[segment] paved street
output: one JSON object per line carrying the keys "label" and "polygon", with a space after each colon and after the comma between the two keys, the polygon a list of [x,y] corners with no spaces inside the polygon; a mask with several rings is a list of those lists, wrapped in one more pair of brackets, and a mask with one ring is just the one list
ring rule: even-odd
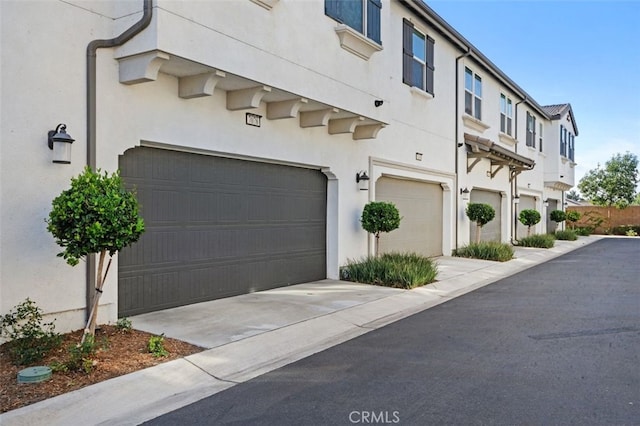
{"label": "paved street", "polygon": [[603,239],[603,240],[372,332],[219,393],[196,403],[150,421],[152,425],[199,424],[311,425],[370,424],[510,424],[545,425],[558,424],[629,425],[640,423],[640,239]]}

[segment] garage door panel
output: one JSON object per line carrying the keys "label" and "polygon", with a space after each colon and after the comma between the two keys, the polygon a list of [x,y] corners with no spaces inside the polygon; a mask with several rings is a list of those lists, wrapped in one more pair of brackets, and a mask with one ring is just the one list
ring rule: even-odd
{"label": "garage door panel", "polygon": [[[502,208],[502,197],[500,193],[496,192],[477,189],[472,189],[470,197],[470,202],[475,203],[482,203],[491,205],[495,211],[495,215],[494,219],[482,227],[481,234],[481,241],[501,241],[502,233],[502,220],[501,216]],[[477,225],[473,222],[470,225],[470,241],[475,242]]]}
{"label": "garage door panel", "polygon": [[[520,201],[517,208],[518,216],[519,217],[520,212],[526,209],[535,209],[536,202],[534,196],[522,195],[520,197]],[[517,223],[518,228],[517,233],[518,238],[522,238],[527,236],[528,227],[524,225],[518,220]],[[531,228],[531,234],[535,233],[535,226]]]}
{"label": "garage door panel", "polygon": [[442,254],[443,212],[443,193],[440,184],[415,181],[386,177],[381,177],[376,183],[376,198],[381,201],[389,201],[394,203],[398,209],[402,218],[399,228],[391,232],[381,235],[379,249],[381,253],[394,251],[405,252],[414,252],[428,256],[437,256]]}
{"label": "garage door panel", "polygon": [[135,148],[122,156],[120,166],[126,187],[136,187],[147,229],[138,243],[121,251],[119,266],[119,315],[129,315],[286,285],[326,278],[326,178],[320,171],[285,166],[146,148]]}

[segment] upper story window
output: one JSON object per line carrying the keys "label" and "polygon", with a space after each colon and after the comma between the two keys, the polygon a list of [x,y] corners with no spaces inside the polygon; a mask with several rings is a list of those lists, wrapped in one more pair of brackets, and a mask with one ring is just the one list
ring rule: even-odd
{"label": "upper story window", "polygon": [[526,118],[526,145],[535,148],[536,146],[536,117],[531,114],[527,111]]}
{"label": "upper story window", "polygon": [[381,39],[380,20],[381,0],[325,0],[325,14],[330,17],[348,26],[364,35],[379,44],[382,44]]}
{"label": "upper story window", "polygon": [[539,151],[542,152],[543,150],[543,124],[541,121],[539,124],[538,143],[539,141]]}
{"label": "upper story window", "polygon": [[415,28],[413,24],[408,20],[404,20],[403,27],[403,82],[411,86],[419,88],[433,95],[434,93],[434,40],[430,37]]}
{"label": "upper story window", "polygon": [[568,153],[568,157],[571,161],[575,161],[574,155],[575,153],[575,144],[574,146],[575,141],[575,137],[573,134],[569,133]]}
{"label": "upper story window", "polygon": [[500,94],[500,131],[512,137],[513,104],[511,98],[510,98],[503,94]]}
{"label": "upper story window", "polygon": [[565,157],[567,156],[567,129],[562,125],[560,125],[560,154]]}
{"label": "upper story window", "polygon": [[479,120],[483,119],[482,118],[482,78],[468,68],[465,68],[465,112]]}

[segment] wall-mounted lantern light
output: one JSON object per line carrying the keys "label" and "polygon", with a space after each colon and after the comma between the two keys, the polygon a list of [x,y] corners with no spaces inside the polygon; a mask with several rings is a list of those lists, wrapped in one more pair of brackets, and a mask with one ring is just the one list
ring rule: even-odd
{"label": "wall-mounted lantern light", "polygon": [[358,185],[358,189],[362,191],[367,191],[369,188],[369,183],[370,179],[368,175],[367,176],[366,171],[362,170],[364,171],[357,172],[356,175],[356,181]]}
{"label": "wall-mounted lantern light", "polygon": [[549,201],[550,200],[546,199],[544,201],[544,206],[547,207],[549,206]]}
{"label": "wall-mounted lantern light", "polygon": [[70,135],[66,133],[66,124],[59,124],[55,130],[48,131],[48,145],[49,149],[53,150],[53,163],[64,164],[70,164],[71,156],[71,145],[75,140]]}
{"label": "wall-mounted lantern light", "polygon": [[466,186],[463,190],[461,187],[460,191],[461,197],[463,201],[469,201],[470,197],[470,192]]}
{"label": "wall-mounted lantern light", "polygon": [[518,203],[519,205],[520,199],[519,195],[515,195],[513,198],[513,203],[517,205]]}

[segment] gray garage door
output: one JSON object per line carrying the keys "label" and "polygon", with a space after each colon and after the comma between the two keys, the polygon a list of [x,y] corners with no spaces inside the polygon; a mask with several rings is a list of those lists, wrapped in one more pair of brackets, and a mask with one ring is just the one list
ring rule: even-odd
{"label": "gray garage door", "polygon": [[[470,202],[475,203],[483,203],[491,205],[495,210],[495,216],[493,220],[483,226],[481,233],[481,241],[501,241],[501,224],[502,220],[501,216],[502,208],[501,209],[502,198],[500,193],[476,189],[472,189],[470,197]],[[471,222],[470,231],[470,241],[475,242],[476,234],[476,224]]]}
{"label": "gray garage door", "polygon": [[[522,210],[529,209],[536,209],[535,206],[536,205],[535,198],[532,196],[520,195],[520,201],[517,207],[517,214],[519,215]],[[527,236],[527,231],[528,227],[524,225],[518,220],[517,237],[519,239]],[[533,235],[535,232],[535,226],[533,226],[531,232]]]}
{"label": "gray garage door", "polygon": [[138,243],[122,251],[119,257],[119,316],[125,316],[325,278],[326,274],[326,178],[320,171],[294,167],[141,147],[130,150],[120,157],[121,174],[128,187],[136,187],[147,229]]}
{"label": "gray garage door", "polygon": [[376,183],[376,199],[380,201],[389,201],[394,203],[398,209],[402,218],[399,228],[389,233],[381,234],[379,252],[415,252],[427,256],[437,256],[442,255],[443,209],[443,191],[440,185],[436,184],[386,177],[380,177]]}

